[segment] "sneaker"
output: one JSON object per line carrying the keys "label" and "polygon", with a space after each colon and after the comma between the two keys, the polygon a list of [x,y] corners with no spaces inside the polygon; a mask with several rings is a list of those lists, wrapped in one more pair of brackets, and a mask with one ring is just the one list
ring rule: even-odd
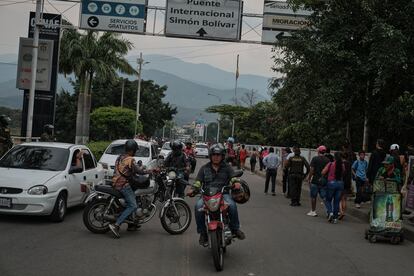
{"label": "sneaker", "polygon": [[265,195],[268,195],[268,192],[264,192]]}
{"label": "sneaker", "polygon": [[199,244],[204,247],[207,247],[208,245],[208,237],[207,233],[201,233],[200,236],[199,240]]}
{"label": "sneaker", "polygon": [[276,196],[276,193],[272,193],[272,196]]}
{"label": "sneaker", "polygon": [[114,224],[109,224],[109,227],[113,234],[115,238],[120,238],[119,227],[118,225]]}
{"label": "sneaker", "polygon": [[311,211],[307,213],[307,215],[313,217],[317,217],[317,213],[316,212],[311,210]]}
{"label": "sneaker", "polygon": [[338,222],[338,219],[333,219],[332,223],[335,224],[339,223]]}
{"label": "sneaker", "polygon": [[355,204],[355,208],[360,209],[361,207],[361,205],[359,204]]}
{"label": "sneaker", "polygon": [[333,221],[333,213],[330,213],[328,216],[328,221],[331,222]]}
{"label": "sneaker", "polygon": [[235,230],[234,232],[233,230],[233,235],[239,239],[240,240],[244,240],[246,238],[244,233],[240,230]]}

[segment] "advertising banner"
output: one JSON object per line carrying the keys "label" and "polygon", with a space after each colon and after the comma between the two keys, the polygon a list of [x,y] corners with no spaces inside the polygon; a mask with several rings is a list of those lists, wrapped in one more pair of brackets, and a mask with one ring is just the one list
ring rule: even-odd
{"label": "advertising banner", "polygon": [[384,193],[378,194],[378,193],[374,195],[373,206],[373,211],[371,225],[373,227],[381,229],[393,229],[398,230],[402,228],[401,209],[401,194],[390,194]]}

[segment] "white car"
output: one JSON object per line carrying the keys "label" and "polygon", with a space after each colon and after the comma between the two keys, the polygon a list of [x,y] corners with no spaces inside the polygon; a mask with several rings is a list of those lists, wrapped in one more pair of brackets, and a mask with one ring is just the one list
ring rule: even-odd
{"label": "white car", "polygon": [[[143,165],[147,167],[147,169],[151,169],[157,166],[157,157],[158,159],[157,149],[155,145],[149,142],[143,140],[135,139],[138,145],[138,149],[134,158],[136,162],[141,161]],[[121,155],[125,153],[125,144],[127,140],[117,140],[111,143],[107,148],[102,156],[99,161],[104,167],[108,165],[108,172],[107,177],[110,178],[112,177],[114,172],[116,159]]]}
{"label": "white car", "polygon": [[160,154],[160,155],[164,157],[164,158],[168,156],[168,154],[172,151],[170,146],[170,142],[165,142],[161,149]]}
{"label": "white car", "polygon": [[208,145],[203,143],[196,143],[195,148],[196,156],[199,157],[209,157],[209,152]]}
{"label": "white car", "polygon": [[[82,204],[88,195],[91,186],[102,184],[104,180],[105,170],[96,161],[92,153],[86,146],[60,143],[38,143],[24,143],[14,147],[0,159],[0,214],[47,215],[54,221],[59,222],[64,220],[67,208]],[[80,151],[84,152],[80,164],[76,164],[76,156]]]}

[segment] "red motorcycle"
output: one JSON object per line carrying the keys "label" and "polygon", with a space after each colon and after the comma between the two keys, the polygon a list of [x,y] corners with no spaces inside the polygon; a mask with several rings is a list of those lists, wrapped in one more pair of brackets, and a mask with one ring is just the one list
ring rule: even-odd
{"label": "red motorcycle", "polygon": [[[224,193],[234,187],[230,184],[221,189],[214,187],[210,187],[201,189],[202,197],[204,204],[203,210],[204,210],[209,239],[209,247],[212,251],[212,254],[215,267],[217,271],[222,271],[224,264],[224,254],[226,251],[226,247],[232,243],[235,239],[235,237],[230,229],[229,224],[230,221],[228,211],[229,206],[225,201],[223,197]],[[237,171],[233,177],[239,177],[244,173],[241,171]],[[243,184],[247,186],[244,181]],[[233,189],[231,192],[235,192]],[[249,192],[249,198],[250,196],[250,190]]]}

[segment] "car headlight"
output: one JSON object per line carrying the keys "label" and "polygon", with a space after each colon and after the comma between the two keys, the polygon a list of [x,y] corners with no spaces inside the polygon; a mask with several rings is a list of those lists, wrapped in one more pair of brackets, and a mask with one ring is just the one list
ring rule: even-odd
{"label": "car headlight", "polygon": [[28,190],[28,194],[33,195],[43,195],[47,193],[48,191],[47,187],[43,185],[38,185],[33,187]]}
{"label": "car headlight", "polygon": [[172,180],[176,179],[177,175],[175,171],[170,171],[168,174],[168,178]]}

